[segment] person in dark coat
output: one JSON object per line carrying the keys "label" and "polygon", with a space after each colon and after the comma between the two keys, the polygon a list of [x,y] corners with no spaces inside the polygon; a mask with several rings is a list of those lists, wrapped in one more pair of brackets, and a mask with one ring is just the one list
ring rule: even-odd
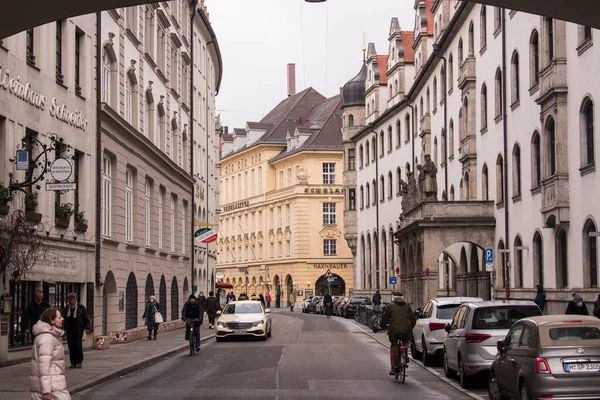
{"label": "person in dark coat", "polygon": [[543,288],[540,284],[536,285],[537,291],[537,292],[536,296],[534,300],[535,304],[539,307],[543,315],[544,312],[546,299],[546,297]]}
{"label": "person in dark coat", "polygon": [[201,290],[197,298],[197,300],[200,306],[203,310],[206,310],[206,301],[207,299]]}
{"label": "person in dark coat", "polygon": [[79,303],[78,304],[77,294],[71,292],[67,297],[69,304],[64,308],[63,313],[70,359],[71,364],[69,368],[82,368],[83,355],[82,342],[84,332],[90,333],[91,329],[90,321],[86,307]]}
{"label": "person in dark coat", "polygon": [[378,288],[376,292],[373,296],[373,298],[372,300],[374,305],[377,306],[381,305],[381,295],[379,290]]}
{"label": "person in dark coat", "polygon": [[189,324],[193,322],[194,331],[196,352],[200,350],[200,327],[202,323],[203,317],[203,311],[201,307],[194,294],[191,294],[189,297],[182,310],[182,320],[186,322],[186,332],[185,339],[189,341]]}
{"label": "person in dark coat", "polygon": [[213,329],[214,324],[216,315],[219,305],[218,306],[218,301],[214,296],[214,292],[210,290],[209,295],[209,296],[206,300],[206,311],[208,316],[209,322],[209,329]]}
{"label": "person in dark coat", "polygon": [[157,332],[159,324],[155,321],[155,314],[161,311],[160,304],[156,300],[154,295],[151,295],[148,302],[146,304],[144,313],[142,318],[146,320],[146,324],[148,331],[148,340],[152,340],[152,332],[154,339],[155,341],[157,337]]}
{"label": "person in dark coat", "polygon": [[397,341],[394,336],[400,334],[406,335],[406,338],[402,340],[403,346],[409,348],[409,338],[416,323],[416,317],[409,304],[405,301],[401,292],[396,291],[391,294],[394,296],[394,301],[386,306],[380,324],[381,330],[387,327],[390,344],[390,355],[391,367],[390,376],[396,372],[395,369],[398,364],[397,353]]}
{"label": "person in dark coat", "polygon": [[597,299],[594,304],[593,315],[597,317],[598,318],[600,318],[600,294],[599,294]]}
{"label": "person in dark coat", "polygon": [[276,308],[280,308],[281,302],[281,293],[282,292],[278,291],[276,293]]}
{"label": "person in dark coat", "polygon": [[23,314],[23,327],[28,326],[27,330],[28,329],[33,337],[33,328],[40,318],[43,312],[50,307],[48,303],[43,299],[43,290],[37,290],[35,294],[35,298],[26,308]]}
{"label": "person in dark coat", "polygon": [[263,306],[263,308],[266,308],[266,303],[265,298],[261,292],[259,295],[259,299]]}
{"label": "person in dark coat", "polygon": [[566,310],[565,314],[578,315],[589,315],[589,312],[581,296],[579,295],[575,295],[572,301],[569,302]]}

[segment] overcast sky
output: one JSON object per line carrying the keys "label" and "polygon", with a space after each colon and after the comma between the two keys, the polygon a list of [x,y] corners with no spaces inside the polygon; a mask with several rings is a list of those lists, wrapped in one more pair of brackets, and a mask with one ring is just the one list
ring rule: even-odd
{"label": "overcast sky", "polygon": [[246,121],[258,121],[287,96],[287,63],[295,63],[297,93],[310,85],[328,98],[337,94],[340,88],[360,70],[362,59],[363,30],[367,36],[366,43],[374,42],[379,54],[387,54],[387,42],[391,18],[398,16],[402,30],[414,30],[414,0],[329,0],[324,3],[308,3],[303,0],[205,0],[213,27],[216,33],[223,58],[224,72],[221,89],[217,98],[217,108],[224,126],[229,126],[229,130],[245,127]]}

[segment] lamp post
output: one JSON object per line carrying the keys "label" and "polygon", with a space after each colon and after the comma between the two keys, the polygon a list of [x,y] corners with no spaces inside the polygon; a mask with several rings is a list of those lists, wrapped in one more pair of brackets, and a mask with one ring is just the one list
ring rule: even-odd
{"label": "lamp post", "polygon": [[[446,82],[444,82],[444,94],[443,92],[444,100],[444,159],[445,165],[444,170],[445,184],[446,202],[449,198],[448,187],[448,144],[447,135],[448,137],[447,128],[447,99]],[[444,80],[447,73],[447,59],[442,55],[440,45],[436,43],[437,44],[433,44],[433,52],[437,58],[443,59],[444,71]]]}

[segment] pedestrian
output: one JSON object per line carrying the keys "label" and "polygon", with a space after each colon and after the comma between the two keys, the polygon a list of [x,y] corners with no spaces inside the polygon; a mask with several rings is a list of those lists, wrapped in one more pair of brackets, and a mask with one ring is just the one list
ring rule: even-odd
{"label": "pedestrian", "polygon": [[23,314],[23,327],[27,326],[29,331],[33,336],[33,327],[35,326],[43,312],[50,307],[48,303],[43,299],[43,291],[38,289],[35,293],[35,298],[26,308]]}
{"label": "pedestrian", "polygon": [[544,293],[542,285],[538,284],[536,285],[537,291],[537,292],[536,296],[534,300],[535,304],[538,306],[542,313],[543,315],[545,307],[546,297],[545,293]]}
{"label": "pedestrian", "polygon": [[152,335],[156,341],[157,337],[157,333],[159,324],[156,321],[156,314],[161,311],[160,304],[156,300],[154,295],[151,295],[147,303],[146,304],[144,313],[142,317],[146,321],[146,325],[148,330],[148,334],[147,339],[152,341]]}
{"label": "pedestrian", "polygon": [[259,295],[259,299],[264,309],[265,307],[266,309],[266,303],[265,298],[261,292]]}
{"label": "pedestrian", "polygon": [[240,301],[244,300],[248,300],[248,297],[246,293],[244,292],[243,292],[239,295],[238,300]]}
{"label": "pedestrian", "polygon": [[71,396],[67,390],[67,384],[65,374],[65,358],[63,340],[64,331],[62,329],[63,317],[60,311],[56,308],[47,308],[41,315],[38,321],[33,327],[32,331],[35,336],[34,343],[32,349],[31,364],[29,382],[31,394],[30,398],[34,400],[70,400]]}
{"label": "pedestrian", "polygon": [[182,310],[182,320],[186,322],[186,327],[185,340],[189,340],[189,328],[190,324],[193,324],[195,341],[195,345],[196,351],[200,351],[200,326],[202,325],[203,315],[203,311],[198,302],[194,294],[190,294],[190,295]]}
{"label": "pedestrian", "polygon": [[232,290],[231,295],[232,301],[236,301],[236,297],[233,291]]}
{"label": "pedestrian", "polygon": [[289,298],[290,310],[292,312],[294,311],[294,307],[296,300],[296,295],[294,290],[292,290]]}
{"label": "pedestrian", "polygon": [[89,317],[86,307],[78,303],[77,293],[70,293],[67,297],[69,303],[62,314],[65,320],[65,327],[70,360],[71,364],[69,368],[82,368],[83,355],[82,342],[84,332],[90,333],[91,329]]}
{"label": "pedestrian", "polygon": [[579,315],[589,315],[589,312],[581,296],[576,294],[573,298],[573,300],[569,302],[567,308],[565,312],[565,314]]}
{"label": "pedestrian", "polygon": [[276,308],[280,308],[281,302],[281,293],[278,289],[278,291],[276,291]]}
{"label": "pedestrian", "polygon": [[265,299],[267,304],[267,308],[270,308],[271,304],[271,300],[272,300],[270,293],[271,292],[267,292]]}
{"label": "pedestrian", "polygon": [[598,318],[600,318],[600,294],[599,294],[597,299],[594,304],[593,315],[597,317]]}
{"label": "pedestrian", "polygon": [[214,296],[214,292],[210,291],[209,296],[206,300],[206,312],[208,316],[209,322],[209,329],[213,329],[214,324],[216,315],[218,308],[218,302],[216,298]]}
{"label": "pedestrian", "polygon": [[379,306],[381,303],[381,296],[379,288],[378,288],[376,292],[373,296],[373,303],[375,306]]}

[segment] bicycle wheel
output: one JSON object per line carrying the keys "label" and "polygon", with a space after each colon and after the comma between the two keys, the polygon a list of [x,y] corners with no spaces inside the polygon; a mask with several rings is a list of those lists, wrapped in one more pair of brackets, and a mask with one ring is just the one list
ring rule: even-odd
{"label": "bicycle wheel", "polygon": [[193,356],[195,351],[195,346],[194,342],[195,340],[193,332],[190,335],[189,343],[190,355],[191,356]]}
{"label": "bicycle wheel", "polygon": [[401,382],[404,383],[405,383],[406,373],[408,357],[406,349],[402,352],[401,353],[402,357],[401,366]]}
{"label": "bicycle wheel", "polygon": [[406,367],[403,365],[401,368],[401,383],[405,383],[406,373]]}
{"label": "bicycle wheel", "polygon": [[400,371],[402,367],[401,354],[398,347],[396,347],[396,355],[398,362],[398,364],[395,369],[395,379],[398,380],[399,378]]}

